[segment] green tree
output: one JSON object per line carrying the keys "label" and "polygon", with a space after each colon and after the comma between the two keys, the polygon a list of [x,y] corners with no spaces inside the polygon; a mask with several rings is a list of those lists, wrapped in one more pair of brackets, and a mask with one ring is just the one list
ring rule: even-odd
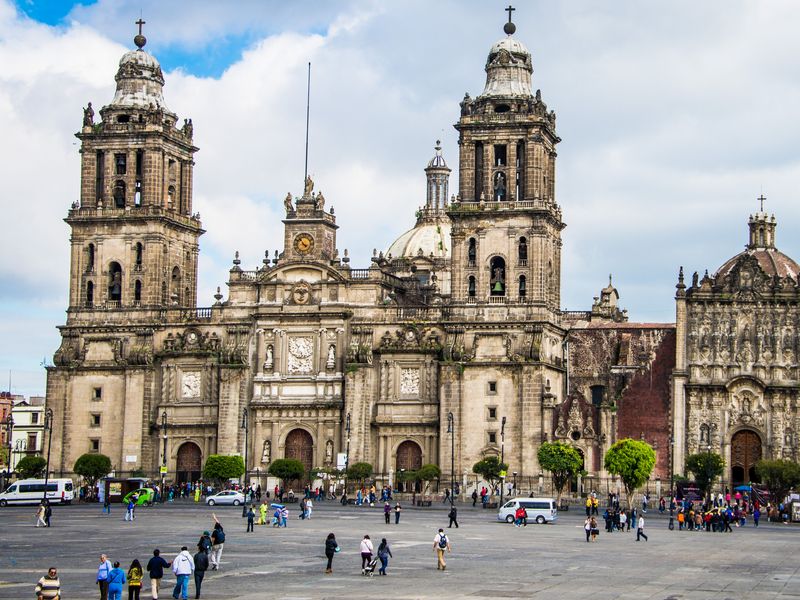
{"label": "green tree", "polygon": [[7,447],[4,446],[0,446],[0,464],[5,465],[9,464],[8,463],[7,461],[8,457],[8,451]]}
{"label": "green tree", "polygon": [[372,475],[372,467],[371,463],[361,462],[350,465],[347,470],[347,478],[358,482],[361,484]]}
{"label": "green tree", "polygon": [[88,453],[80,456],[76,461],[73,468],[74,472],[86,479],[90,489],[93,489],[97,480],[106,476],[112,469],[110,458],[105,455],[97,453]]}
{"label": "green tree", "polygon": [[39,456],[24,456],[17,462],[16,469],[22,479],[39,477],[44,471],[47,465],[47,463],[45,459]]}
{"label": "green tree", "polygon": [[756,473],[761,481],[769,490],[771,500],[776,504],[782,502],[791,490],[800,485],[800,465],[788,460],[760,460],[755,465]]}
{"label": "green tree", "polygon": [[203,478],[213,481],[219,485],[224,481],[234,478],[240,477],[245,472],[245,468],[243,458],[239,455],[209,455],[203,469]]}
{"label": "green tree", "polygon": [[686,471],[692,473],[695,481],[704,496],[708,496],[715,481],[723,472],[725,464],[723,457],[716,453],[704,452],[700,452],[687,457],[685,463]]}
{"label": "green tree", "polygon": [[629,509],[632,506],[633,492],[647,481],[650,476],[655,465],[655,453],[652,447],[645,442],[627,438],[618,441],[609,449],[605,456],[604,463],[605,469],[610,473],[620,476],[624,485]]}
{"label": "green tree", "polygon": [[497,484],[501,479],[501,472],[507,471],[508,467],[507,463],[501,463],[499,457],[495,456],[488,456],[473,465],[472,471],[480,476],[490,484],[490,492],[492,495]]}
{"label": "green tree", "polygon": [[557,492],[557,500],[559,504],[564,488],[573,477],[580,473],[583,468],[583,459],[578,451],[571,445],[561,442],[544,442],[540,447],[537,454],[541,468],[551,473],[553,484]]}
{"label": "green tree", "polygon": [[281,480],[284,488],[287,487],[287,483],[296,479],[301,479],[305,473],[305,467],[303,463],[296,459],[285,458],[283,459],[277,459],[272,462],[268,470],[269,474]]}
{"label": "green tree", "polygon": [[441,478],[441,470],[437,465],[431,464],[425,464],[420,467],[420,469],[416,471],[416,479],[423,483],[423,490],[426,491],[429,489],[431,481]]}

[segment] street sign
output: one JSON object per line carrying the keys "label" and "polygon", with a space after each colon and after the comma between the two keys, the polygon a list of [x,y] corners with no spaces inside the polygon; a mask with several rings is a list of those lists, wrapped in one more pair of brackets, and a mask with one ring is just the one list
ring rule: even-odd
{"label": "street sign", "polygon": [[500,472],[500,476],[501,478],[505,478],[507,474],[507,471],[503,470],[501,471]]}
{"label": "street sign", "polygon": [[168,471],[167,466],[163,465],[160,468],[160,474],[167,474]]}

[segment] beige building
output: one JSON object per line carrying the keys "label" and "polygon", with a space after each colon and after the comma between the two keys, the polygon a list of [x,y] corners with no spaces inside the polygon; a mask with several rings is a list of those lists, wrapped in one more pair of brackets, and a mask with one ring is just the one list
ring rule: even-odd
{"label": "beige building", "polygon": [[260,481],[274,459],[293,456],[311,469],[337,466],[349,447],[349,462],[371,462],[379,482],[397,481],[397,474],[431,462],[463,484],[475,481],[471,465],[486,455],[502,455],[525,489],[543,485],[536,452],[543,441],[558,439],[575,445],[583,455],[591,487],[609,486],[601,458],[619,436],[642,437],[658,448],[657,477],[669,477],[670,380],[675,362],[675,325],[630,323],[618,304],[619,294],[609,281],[588,311],[564,312],[560,307],[562,210],[555,197],[556,118],[532,84],[532,58],[508,22],[505,36],[488,51],[483,92],[460,102],[458,193],[450,193],[450,170],[438,145],[425,170],[427,196],[412,228],[372,257],[368,268],[352,267],[347,251],[338,251],[336,217],[309,178],[301,194],[285,196],[284,247],[255,271],[244,271],[237,252],[228,276],[227,298],[218,290],[213,307],[196,307],[198,240],[204,229],[192,208],[192,120],[180,121],[164,104],[162,70],[140,34],[119,63],[116,94],[97,120],[89,105],[81,129],[81,199],[67,213],[71,232],[70,304],[60,346],[48,371],[47,404],[55,413],[51,464],[55,472],[69,474],[77,457],[88,451],[108,454],[118,476],[138,469],[155,475],[163,461],[172,480],[197,479],[208,454],[246,454],[249,477]]}

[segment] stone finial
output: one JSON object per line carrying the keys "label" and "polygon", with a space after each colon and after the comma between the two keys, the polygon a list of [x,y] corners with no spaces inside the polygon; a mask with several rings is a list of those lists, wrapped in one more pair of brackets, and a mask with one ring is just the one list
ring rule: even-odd
{"label": "stone finial", "polygon": [[220,304],[223,297],[221,293],[219,285],[216,289],[216,293],[213,297],[215,298],[216,304]]}
{"label": "stone finial", "polygon": [[269,257],[269,250],[265,250],[265,255],[263,260],[262,261],[266,269],[269,265],[270,260]]}
{"label": "stone finial", "polygon": [[239,257],[239,250],[235,251],[235,256],[232,262],[233,262],[233,265],[238,267],[241,263],[241,261]]}

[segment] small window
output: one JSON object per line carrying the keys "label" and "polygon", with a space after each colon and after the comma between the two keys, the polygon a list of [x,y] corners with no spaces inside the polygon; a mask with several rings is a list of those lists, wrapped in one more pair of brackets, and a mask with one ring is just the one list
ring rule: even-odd
{"label": "small window", "polygon": [[101,400],[102,398],[102,388],[98,387],[94,387],[96,388],[93,388],[93,400]]}
{"label": "small window", "polygon": [[596,385],[591,387],[592,406],[598,407],[602,405],[604,397],[604,386]]}
{"label": "small window", "polygon": [[496,432],[488,432],[488,443],[491,444],[496,444],[497,442],[497,436]]}
{"label": "small window", "polygon": [[26,448],[28,452],[34,452],[38,450],[37,437],[37,433],[29,433],[27,439],[27,444]]}
{"label": "small window", "polygon": [[141,242],[137,242],[135,248],[135,264],[141,266],[143,258],[143,245]]}
{"label": "small window", "polygon": [[495,106],[495,113],[505,113],[510,111],[510,106],[507,104],[499,104]]}
{"label": "small window", "polygon": [[38,424],[39,420],[39,413],[34,413],[36,412],[32,413],[31,414],[31,424]]}
{"label": "small window", "polygon": [[89,281],[86,287],[86,305],[89,309],[93,306],[94,296],[94,286],[93,282]]}
{"label": "small window", "polygon": [[497,408],[495,407],[488,407],[488,419],[491,420],[496,420],[497,418]]}
{"label": "small window", "polygon": [[499,144],[494,146],[495,162],[495,166],[507,166],[507,156],[506,145],[502,144],[502,145]]}
{"label": "small window", "polygon": [[488,382],[488,390],[489,394],[496,394],[497,392],[497,382],[495,381],[492,381]]}
{"label": "small window", "polygon": [[134,301],[137,305],[141,302],[142,288],[142,282],[136,279],[134,289]]}
{"label": "small window", "polygon": [[527,293],[526,278],[524,275],[519,276],[518,295],[521,298],[525,298]]}
{"label": "small window", "polygon": [[476,294],[476,280],[474,276],[470,276],[468,279],[468,296],[472,298],[474,298]]}
{"label": "small window", "polygon": [[122,154],[115,154],[115,171],[117,175],[125,175],[127,170],[127,159],[126,155],[121,153]]}
{"label": "small window", "polygon": [[90,452],[94,453],[98,453],[100,450],[100,440],[98,439],[90,439]]}
{"label": "small window", "polygon": [[99,427],[101,424],[101,415],[98,413],[95,413],[91,414],[91,426],[94,427]]}
{"label": "small window", "polygon": [[473,267],[476,265],[476,258],[477,244],[475,238],[470,238],[468,244],[468,266]]}
{"label": "small window", "polygon": [[117,122],[120,123],[129,123],[130,121],[130,115],[119,115],[117,118]]}

